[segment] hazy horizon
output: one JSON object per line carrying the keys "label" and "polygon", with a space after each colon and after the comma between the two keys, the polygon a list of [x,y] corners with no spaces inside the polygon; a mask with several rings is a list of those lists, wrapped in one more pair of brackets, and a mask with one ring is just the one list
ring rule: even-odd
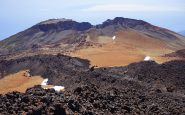
{"label": "hazy horizon", "polygon": [[63,18],[72,19],[76,21],[83,22],[89,22],[93,24],[99,24],[108,19],[112,19],[116,17],[123,17],[127,18],[138,19],[146,21],[154,25],[169,29],[176,32],[180,31],[185,30],[185,4],[185,0],[175,0],[177,1],[169,0],[161,0],[159,3],[153,0],[147,1],[149,0],[139,0],[141,1],[133,0],[98,0],[91,1],[81,0],[76,0],[72,1],[64,0],[56,0],[52,1],[48,0],[34,0],[30,1],[18,0],[1,0],[0,3],[1,4],[0,9],[1,13],[0,18],[1,19],[0,24],[0,29],[1,33],[0,36],[0,40],[4,39],[10,36],[26,29],[42,21],[55,18]]}

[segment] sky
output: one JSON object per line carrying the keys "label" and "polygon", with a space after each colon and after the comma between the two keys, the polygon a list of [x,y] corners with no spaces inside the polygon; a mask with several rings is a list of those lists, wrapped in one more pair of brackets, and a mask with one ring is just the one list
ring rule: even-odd
{"label": "sky", "polygon": [[63,18],[72,19],[76,21],[83,22],[89,22],[93,24],[99,24],[108,19],[112,19],[116,17],[122,17],[136,19],[140,19],[148,22],[154,25],[166,28],[177,32],[185,30],[185,0],[0,0],[0,40],[4,39],[8,37],[26,29],[42,21],[49,19],[54,19]]}

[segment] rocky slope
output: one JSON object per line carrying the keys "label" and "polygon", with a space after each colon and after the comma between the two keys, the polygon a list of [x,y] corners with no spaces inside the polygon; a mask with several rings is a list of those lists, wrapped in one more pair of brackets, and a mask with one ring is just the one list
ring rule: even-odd
{"label": "rocky slope", "polygon": [[55,56],[49,55],[39,56],[35,56],[12,60],[2,60],[0,65],[1,75],[12,73],[25,69],[30,69],[32,75],[36,74],[49,79],[49,84],[60,85],[65,86],[65,91],[58,93],[53,90],[45,90],[38,86],[29,89],[24,93],[13,92],[5,95],[0,95],[0,113],[5,114],[57,114],[61,113],[66,114],[81,114],[85,115],[102,114],[173,114],[185,114],[185,89],[185,61],[172,61],[161,64],[157,64],[156,62],[152,61],[133,63],[127,66],[121,67],[109,67],[97,68],[93,67],[89,68],[89,63],[88,61],[61,55]]}
{"label": "rocky slope", "polygon": [[[4,54],[26,50],[42,48],[45,49],[49,48],[60,49],[56,51],[58,51],[62,50],[63,51],[73,51],[79,48],[79,47],[82,48],[92,46],[102,45],[102,43],[98,41],[97,40],[98,37],[103,36],[111,37],[115,35],[116,35],[117,32],[123,32],[132,31],[155,40],[156,39],[161,40],[159,41],[167,43],[168,47],[173,49],[173,48],[177,47],[177,49],[185,46],[185,42],[184,37],[176,33],[169,30],[158,27],[150,24],[144,21],[119,17],[116,17],[116,18],[112,20],[108,20],[98,25],[91,25],[90,23],[86,22],[77,22],[72,20],[64,19],[52,19],[45,21],[39,23],[30,28],[12,36],[0,42],[0,50],[1,54]],[[124,36],[124,34],[120,36],[120,37]]]}
{"label": "rocky slope", "polygon": [[77,57],[89,60],[91,65],[98,65],[99,67],[110,66],[108,67],[127,65],[134,62],[142,61],[145,56],[149,56],[153,58],[156,62],[161,63],[172,60],[179,59],[179,58],[169,57],[165,58],[160,56],[162,56],[185,48],[185,40],[184,36],[182,36],[172,31],[159,27],[153,25],[144,21],[119,17],[117,17],[111,20],[110,19],[102,23],[103,24],[93,25],[87,22],[77,22],[73,20],[65,19],[52,19],[41,22],[35,25],[30,28],[12,36],[4,40],[0,41],[0,58],[8,60],[37,55],[42,54],[50,54],[55,55],[59,53],[67,55],[74,57]]}
{"label": "rocky slope", "polygon": [[[21,58],[12,60],[0,60],[0,78],[2,78],[7,75],[18,72],[21,70],[30,70],[31,74],[34,75],[39,75],[47,77],[47,75],[50,75],[49,73],[54,70],[54,71],[59,70],[63,71],[63,75],[64,73],[68,74],[72,74],[73,69],[75,71],[79,70],[83,71],[84,69],[89,67],[89,61],[87,60],[83,60],[78,58],[74,58],[67,56],[61,55],[63,54],[59,54],[55,56],[53,55],[38,55],[34,56],[26,57]],[[46,75],[46,76],[44,75],[45,73]],[[54,74],[53,74],[54,76],[56,75]],[[47,74],[46,73],[47,71]]]}
{"label": "rocky slope", "polygon": [[181,49],[183,50],[178,50],[174,52],[167,54],[164,56],[170,57],[174,57],[185,58],[185,49]]}
{"label": "rocky slope", "polygon": [[[87,22],[78,22],[66,19],[53,19],[41,22],[28,29],[10,37],[0,42],[0,80],[9,75],[26,70],[30,70],[31,77],[40,76],[44,78],[48,78],[49,85],[61,85],[65,87],[65,92],[56,92],[52,89],[45,90],[38,86],[27,89],[26,93],[12,92],[0,96],[0,114],[56,114],[81,114],[85,115],[108,114],[159,114],[164,115],[175,114],[185,114],[185,66],[184,55],[185,41],[184,37],[172,31],[152,25],[144,21],[118,17],[112,20],[108,20],[98,25],[92,25]],[[148,55],[157,61],[157,57],[175,59],[180,57],[181,60],[176,60],[167,62],[160,64],[153,61],[141,61]],[[71,57],[62,54],[66,54],[78,57]],[[99,65],[100,69],[93,65]],[[128,65],[126,66],[119,66],[121,65]],[[79,57],[86,59],[76,58]]]}
{"label": "rocky slope", "polygon": [[43,114],[66,115],[76,114],[89,115],[114,114],[119,115],[126,114],[130,115],[139,114],[158,114],[163,115],[174,114],[176,115],[185,113],[184,108],[184,103],[185,99],[181,97],[174,97],[173,95],[165,94],[158,92],[156,92],[151,95],[138,91],[134,89],[125,89],[121,90],[113,87],[106,90],[99,90],[99,88],[91,84],[83,86],[78,87],[74,90],[72,92],[68,92],[58,93],[53,90],[43,90],[40,86],[36,86],[27,90],[26,93],[13,92],[5,95],[0,95],[1,104],[0,105],[0,113],[5,114],[26,114],[30,115],[34,114],[39,115]]}

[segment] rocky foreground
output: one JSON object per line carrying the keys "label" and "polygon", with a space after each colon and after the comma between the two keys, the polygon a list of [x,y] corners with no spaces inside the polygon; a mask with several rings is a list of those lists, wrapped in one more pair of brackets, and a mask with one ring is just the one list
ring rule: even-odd
{"label": "rocky foreground", "polygon": [[27,90],[26,93],[13,92],[5,95],[0,95],[0,102],[1,100],[0,109],[0,113],[5,115],[12,114],[26,114],[30,115],[35,114],[35,115],[46,114],[64,115],[69,114],[67,115],[76,114],[90,115],[99,114],[156,114],[167,115],[171,114],[176,115],[185,114],[185,99],[179,96],[166,95],[162,93],[158,90],[152,94],[148,94],[140,92],[134,89],[127,88],[123,90],[119,90],[116,88],[110,88],[105,91],[100,91],[99,88],[92,84],[84,85],[85,86],[78,87],[72,92],[67,91],[58,93],[51,89],[47,90],[42,89],[40,86],[36,86]]}
{"label": "rocky foreground", "polygon": [[172,115],[181,115],[185,114],[185,61],[174,61],[158,64],[153,61],[142,62],[134,63],[124,67],[115,67],[97,68],[93,67],[89,68],[89,61],[61,55],[53,56],[47,55],[49,56],[39,56],[29,57],[13,60],[2,60],[1,63],[0,70],[4,75],[24,69],[30,69],[31,74],[37,74],[49,79],[49,84],[65,86],[65,92],[56,92],[52,89],[45,90],[38,86],[28,89],[25,93],[13,92],[4,95],[0,95],[0,113],[5,115],[10,114],[56,114],[63,115],[67,114],[98,115],[104,114],[109,115],[113,114],[117,115],[130,114],[149,114]]}

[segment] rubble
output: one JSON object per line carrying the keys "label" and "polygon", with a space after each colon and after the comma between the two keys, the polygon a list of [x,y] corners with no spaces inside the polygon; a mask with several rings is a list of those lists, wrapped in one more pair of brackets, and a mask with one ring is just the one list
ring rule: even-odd
{"label": "rubble", "polygon": [[[64,88],[57,86],[65,85],[65,91],[59,92],[52,88],[50,89],[43,89],[40,85],[29,89],[24,93],[14,92],[8,93],[4,95],[0,95],[0,114],[54,114],[59,114],[68,115],[72,114],[87,115],[106,114],[110,115],[114,114],[116,115],[129,114],[133,115],[138,114],[159,114],[163,115],[174,114],[176,115],[185,113],[185,61],[172,61],[161,64],[158,64],[153,61],[144,61],[130,64],[130,65],[122,67],[111,67],[95,68],[91,69],[87,66],[85,61],[75,60],[71,57],[64,57],[62,55],[58,57],[50,56],[44,58],[32,57],[24,59],[1,62],[1,67],[4,64],[12,67],[11,69],[1,68],[7,74],[13,72],[13,69],[22,67],[22,63],[27,61],[27,68],[33,73],[42,75],[45,79],[49,78],[48,85],[52,84],[58,88]],[[42,67],[42,71],[37,71],[29,68],[37,66],[39,62],[39,67]]]}

